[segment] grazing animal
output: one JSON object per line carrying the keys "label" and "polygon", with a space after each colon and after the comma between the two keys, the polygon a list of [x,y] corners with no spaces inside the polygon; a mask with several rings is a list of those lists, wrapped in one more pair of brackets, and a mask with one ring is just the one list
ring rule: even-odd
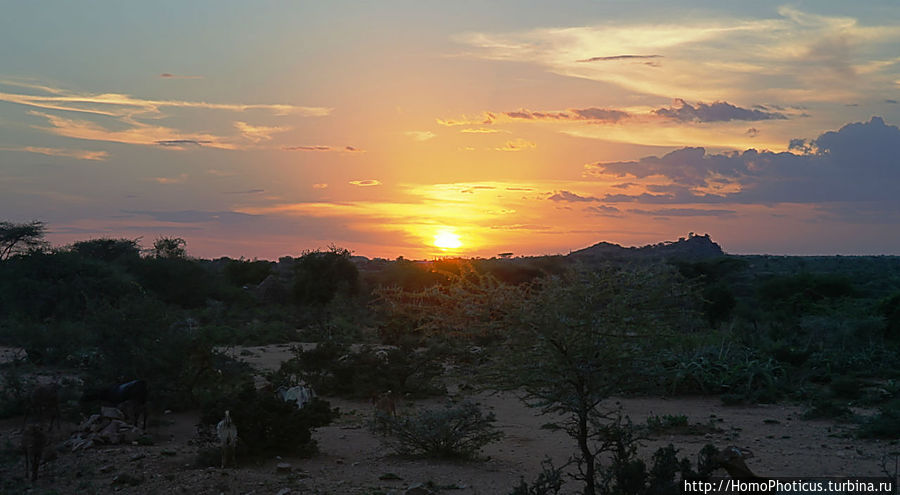
{"label": "grazing animal", "polygon": [[49,430],[53,430],[54,422],[57,427],[60,427],[59,387],[55,382],[50,384],[39,385],[32,390],[26,402],[24,422],[26,424],[35,420],[42,423],[47,420]]}
{"label": "grazing animal", "polygon": [[754,457],[751,451],[734,446],[729,446],[712,457],[713,461],[728,472],[729,476],[734,479],[754,479],[760,477],[754,474],[746,464],[744,460]]}
{"label": "grazing animal", "polygon": [[373,395],[372,399],[371,399],[377,414],[381,413],[391,417],[396,417],[397,415],[396,409],[397,403],[397,396],[390,390],[380,394]]}
{"label": "grazing animal", "polygon": [[44,448],[48,442],[47,436],[39,424],[29,424],[25,426],[22,435],[22,447],[25,453],[25,470],[26,478],[30,478],[31,481],[36,481],[38,477],[38,472]]}
{"label": "grazing animal", "polygon": [[128,382],[102,389],[90,391],[84,394],[83,400],[88,401],[92,401],[99,400],[105,405],[116,407],[124,413],[126,418],[130,418],[136,427],[140,418],[143,415],[143,424],[142,428],[146,430],[147,416],[147,400],[148,390],[146,381],[142,380],[134,380]]}
{"label": "grazing animal", "polygon": [[286,402],[295,402],[298,409],[301,409],[307,404],[311,402],[315,397],[315,393],[312,388],[304,386],[295,386],[290,388],[280,387],[276,390],[276,395],[282,400]]}
{"label": "grazing animal", "polygon": [[226,410],[224,418],[217,424],[216,429],[217,436],[222,450],[222,458],[221,467],[225,468],[227,464],[236,465],[236,458],[235,454],[237,438],[237,429],[232,420],[230,415],[230,411]]}

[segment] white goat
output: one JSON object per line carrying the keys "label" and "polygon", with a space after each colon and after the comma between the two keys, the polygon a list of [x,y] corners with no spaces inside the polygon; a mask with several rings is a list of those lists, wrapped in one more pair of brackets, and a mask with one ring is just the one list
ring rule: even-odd
{"label": "white goat", "polygon": [[[236,465],[235,453],[237,438],[237,429],[232,420],[230,415],[230,411],[226,410],[224,419],[219,422],[216,427],[217,436],[219,440],[222,451],[222,460],[221,467],[225,468],[227,464]],[[230,458],[230,463],[228,462]]]}

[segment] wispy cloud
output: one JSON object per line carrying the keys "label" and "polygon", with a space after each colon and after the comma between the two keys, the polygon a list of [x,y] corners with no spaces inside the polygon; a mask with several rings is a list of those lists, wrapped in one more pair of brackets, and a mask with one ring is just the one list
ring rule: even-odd
{"label": "wispy cloud", "polygon": [[410,137],[417,141],[422,142],[432,139],[437,136],[434,132],[428,131],[406,131],[405,134]]}
{"label": "wispy cloud", "polygon": [[232,191],[227,191],[223,194],[240,195],[251,195],[264,193],[266,189],[248,189],[250,190]]}
{"label": "wispy cloud", "polygon": [[533,142],[520,138],[508,141],[502,146],[494,149],[498,151],[515,152],[522,151],[528,149],[535,148],[537,145]]}
{"label": "wispy cloud", "polygon": [[163,108],[186,108],[243,112],[249,110],[263,110],[278,115],[296,114],[311,117],[320,117],[329,115],[333,109],[326,107],[300,106],[289,104],[264,104],[218,103],[200,101],[147,99],[119,93],[80,93],[64,89],[5,80],[0,80],[0,85],[39,89],[46,94],[39,95],[22,93],[0,92],[0,100],[48,110],[58,110],[85,113],[113,117],[158,116]]}
{"label": "wispy cloud", "polygon": [[290,127],[278,126],[266,126],[252,125],[242,121],[235,121],[234,125],[241,133],[243,137],[255,143],[272,140],[272,134],[283,132],[290,130]]}
{"label": "wispy cloud", "polygon": [[225,141],[222,137],[209,134],[183,133],[171,128],[132,121],[129,127],[117,130],[112,130],[88,120],[66,118],[56,115],[31,110],[32,115],[45,118],[49,123],[51,127],[36,127],[51,133],[71,138],[144,145],[158,145],[181,149],[186,145],[204,145],[216,148],[229,149],[235,149],[237,145]]}
{"label": "wispy cloud", "polygon": [[332,152],[355,153],[363,153],[366,151],[352,146],[336,147],[325,145],[300,145],[298,146],[286,146],[282,148],[285,151],[317,152]]}
{"label": "wispy cloud", "polygon": [[47,120],[50,126],[35,128],[51,133],[71,138],[152,146],[160,145],[175,149],[184,149],[188,146],[199,145],[222,149],[244,149],[272,139],[273,134],[285,131],[288,127],[255,124],[239,121],[233,122],[237,132],[218,135],[208,132],[197,132],[181,130],[170,112],[177,110],[189,110],[197,112],[263,112],[273,116],[282,116],[292,114],[310,117],[321,117],[331,114],[331,108],[299,106],[290,104],[215,103],[203,101],[148,99],[117,93],[99,93],[78,92],[46,85],[0,79],[0,101],[22,105],[32,109],[29,113]]}
{"label": "wispy cloud", "polygon": [[96,151],[72,149],[26,146],[18,147],[0,147],[0,151],[8,151],[34,153],[52,156],[75,158],[82,160],[89,160],[102,161],[108,159],[109,153],[105,151]]}
{"label": "wispy cloud", "polygon": [[776,17],[755,18],[694,15],[691,20],[679,23],[657,23],[617,21],[594,25],[542,28],[510,33],[481,32],[461,34],[455,38],[469,47],[468,55],[486,59],[536,64],[554,73],[615,84],[630,92],[669,98],[675,96],[695,100],[705,99],[743,101],[753,97],[779,98],[783,101],[847,101],[855,96],[890,95],[886,92],[891,82],[898,80],[900,68],[894,61],[900,33],[893,24],[864,25],[855,18],[809,14],[792,7],[780,7]]}
{"label": "wispy cloud", "polygon": [[648,60],[662,58],[662,55],[617,55],[613,56],[598,56],[577,60],[577,62],[581,63],[600,62],[617,61]]}
{"label": "wispy cloud", "polygon": [[302,145],[298,146],[287,146],[282,148],[283,150],[288,151],[311,151],[326,152],[335,150],[331,146],[321,145]]}
{"label": "wispy cloud", "polygon": [[437,123],[444,126],[462,126],[485,125],[490,125],[496,119],[496,115],[490,112],[484,112],[481,117],[469,117],[465,116],[455,119],[436,119]]}
{"label": "wispy cloud", "polygon": [[629,117],[628,113],[620,110],[600,108],[587,108],[583,109],[571,109],[561,112],[541,112],[522,109],[511,112],[504,112],[504,115],[513,119],[536,120],[567,120],[590,121],[610,122],[614,123]]}
{"label": "wispy cloud", "polygon": [[509,131],[499,129],[489,128],[466,128],[459,131],[463,133],[474,134],[490,134],[505,133],[509,133]]}
{"label": "wispy cloud", "polygon": [[170,73],[161,73],[158,77],[165,79],[203,79],[203,76],[193,75],[181,75]]}
{"label": "wispy cloud", "polygon": [[357,186],[364,187],[368,187],[381,185],[381,182],[379,180],[370,179],[366,180],[359,180],[349,181],[350,184]]}
{"label": "wispy cloud", "polygon": [[313,190],[314,189],[325,189],[329,187],[330,186],[326,183],[316,183],[312,185]]}
{"label": "wispy cloud", "polygon": [[184,173],[174,177],[155,177],[147,179],[147,180],[161,184],[180,184],[186,182],[188,178],[187,174]]}

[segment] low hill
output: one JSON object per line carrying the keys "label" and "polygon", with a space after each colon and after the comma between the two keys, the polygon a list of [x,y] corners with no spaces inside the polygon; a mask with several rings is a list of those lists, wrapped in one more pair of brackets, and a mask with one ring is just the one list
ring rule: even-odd
{"label": "low hill", "polygon": [[712,241],[708,234],[698,235],[692,233],[686,238],[681,238],[676,241],[670,241],[639,247],[624,247],[615,243],[602,242],[583,249],[571,252],[568,257],[588,261],[607,259],[647,258],[679,259],[684,260],[697,260],[725,256],[724,252],[718,244]]}

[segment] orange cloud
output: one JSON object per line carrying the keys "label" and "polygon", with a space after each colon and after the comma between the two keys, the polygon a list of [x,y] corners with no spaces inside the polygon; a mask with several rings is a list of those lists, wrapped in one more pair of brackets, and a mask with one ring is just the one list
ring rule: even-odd
{"label": "orange cloud", "polygon": [[290,127],[270,126],[256,126],[240,121],[235,121],[234,125],[241,133],[245,138],[255,143],[271,140],[273,134],[290,130]]}
{"label": "orange cloud", "polygon": [[372,179],[367,180],[358,180],[350,181],[349,183],[356,186],[365,187],[376,186],[381,185],[380,181]]}
{"label": "orange cloud", "polygon": [[536,143],[520,138],[518,138],[507,142],[501,147],[494,148],[498,151],[516,152],[537,147]]}
{"label": "orange cloud", "polygon": [[68,157],[83,160],[91,160],[102,161],[107,159],[109,155],[107,151],[95,151],[70,149],[52,148],[44,147],[24,146],[22,147],[0,147],[0,151],[10,151],[34,153],[51,156]]}
{"label": "orange cloud", "polygon": [[436,134],[430,131],[406,131],[405,134],[406,135],[413,138],[415,140],[421,142],[429,140],[435,138]]}

